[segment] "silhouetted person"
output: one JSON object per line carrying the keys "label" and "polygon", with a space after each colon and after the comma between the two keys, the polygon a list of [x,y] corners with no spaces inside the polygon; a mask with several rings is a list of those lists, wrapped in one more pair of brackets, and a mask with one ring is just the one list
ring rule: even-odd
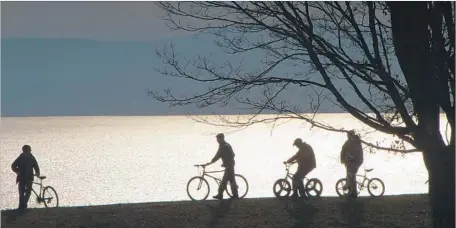
{"label": "silhouetted person", "polygon": [[235,173],[234,169],[235,163],[234,159],[235,155],[232,148],[230,144],[225,141],[224,133],[220,133],[216,135],[217,142],[219,143],[219,147],[217,152],[213,159],[205,165],[210,165],[217,161],[221,158],[223,163],[222,165],[225,169],[223,177],[220,185],[218,190],[218,194],[212,197],[218,199],[223,199],[223,192],[225,191],[228,180],[231,186],[232,194],[232,198],[239,198],[238,191],[235,179]]}
{"label": "silhouetted person", "polygon": [[347,181],[347,186],[343,186],[349,189],[349,196],[357,197],[356,184],[356,175],[360,166],[362,165],[363,161],[363,153],[361,141],[359,136],[357,136],[353,130],[347,132],[347,140],[342,147],[341,153],[340,155],[341,163],[345,165],[346,169]]}
{"label": "silhouetted person", "polygon": [[22,148],[22,152],[15,161],[11,165],[12,170],[17,174],[16,183],[18,183],[19,199],[19,209],[26,209],[29,198],[30,198],[32,186],[34,178],[33,170],[35,170],[36,175],[39,176],[40,172],[39,166],[37,161],[31,152],[31,147],[28,145],[24,145]]}
{"label": "silhouetted person", "polygon": [[303,181],[304,177],[308,175],[312,170],[316,168],[316,161],[314,152],[311,146],[307,143],[303,142],[301,138],[296,138],[294,141],[293,146],[295,146],[299,149],[297,153],[288,160],[284,162],[284,164],[297,162],[298,166],[297,170],[293,177],[292,183],[293,191],[293,197],[299,196],[297,190],[299,190],[301,197],[306,197]]}

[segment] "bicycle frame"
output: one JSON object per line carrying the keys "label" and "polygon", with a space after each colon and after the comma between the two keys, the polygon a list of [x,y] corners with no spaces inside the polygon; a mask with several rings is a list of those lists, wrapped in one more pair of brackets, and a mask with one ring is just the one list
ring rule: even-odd
{"label": "bicycle frame", "polygon": [[[218,173],[225,172],[225,170],[210,171],[206,171],[206,166],[204,165],[195,165],[196,167],[204,169],[200,175],[204,180],[206,176],[212,179],[219,185],[222,180],[223,179],[218,178],[209,174],[214,173]],[[199,188],[200,188],[202,183],[200,181]]]}
{"label": "bicycle frame", "polygon": [[40,189],[39,193],[41,194],[37,194],[36,192],[34,188],[33,190],[33,185],[32,186],[32,192],[35,193],[36,196],[40,198],[41,198],[41,195],[43,191],[43,182],[40,178],[40,182],[38,182],[32,181],[34,182],[32,183],[37,185],[40,186]]}
{"label": "bicycle frame", "polygon": [[39,194],[37,194],[37,192],[33,189],[33,185],[32,186],[32,191],[30,192],[33,192],[37,198],[38,203],[44,202],[47,199],[51,199],[54,197],[46,198],[44,196],[44,190],[45,186],[44,188],[42,182],[43,181],[41,178],[39,182],[35,182],[34,180],[33,184],[41,186],[40,187],[39,190]]}
{"label": "bicycle frame", "polygon": [[361,175],[357,174],[356,177],[360,177],[363,178],[362,181],[360,181],[356,180],[356,182],[358,186],[358,188],[360,191],[367,186],[367,183],[365,183],[369,181],[369,178],[367,178],[367,172],[365,171],[364,175]]}
{"label": "bicycle frame", "polygon": [[221,180],[222,181],[221,179],[214,176],[210,175],[210,173],[220,173],[225,171],[226,170],[210,171],[205,171],[205,166],[203,169],[203,172],[201,176],[203,177],[203,178],[207,176],[208,177],[212,178],[219,186],[220,184]]}
{"label": "bicycle frame", "polygon": [[[44,198],[43,187],[42,181],[40,178],[40,182],[35,182],[34,180],[33,184],[41,186],[40,187],[39,190],[39,194],[37,194],[33,187],[33,185],[32,186],[31,192],[33,192],[37,198],[38,202],[41,203],[42,199],[43,198]],[[43,197],[42,196],[43,194]]]}
{"label": "bicycle frame", "polygon": [[[288,165],[286,165],[286,174],[284,179],[290,179],[290,181],[292,181],[294,174],[290,173],[289,169],[292,164],[295,164],[293,163]],[[307,181],[310,179],[306,177],[305,178],[304,176],[304,180]]]}

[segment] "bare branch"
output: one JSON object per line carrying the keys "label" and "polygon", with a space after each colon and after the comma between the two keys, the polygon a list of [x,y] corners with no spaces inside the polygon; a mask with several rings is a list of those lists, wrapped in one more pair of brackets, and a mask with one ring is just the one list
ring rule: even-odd
{"label": "bare branch", "polygon": [[[219,104],[225,105],[229,102],[234,102],[252,113],[247,119],[233,121],[221,118],[224,126],[244,127],[263,122],[273,122],[278,120],[299,119],[315,127],[331,131],[341,131],[316,120],[319,111],[326,106],[336,106],[349,113],[368,127],[393,135],[417,148],[423,148],[418,137],[433,136],[429,132],[422,133],[423,129],[436,129],[438,109],[442,109],[446,113],[452,136],[454,136],[454,59],[455,55],[454,34],[454,3],[431,3],[428,7],[433,14],[432,20],[425,21],[422,17],[418,24],[422,33],[419,38],[408,41],[407,34],[402,34],[399,27],[415,31],[409,26],[413,21],[400,22],[400,11],[395,4],[387,2],[176,2],[160,2],[156,4],[168,13],[165,19],[172,28],[202,34],[211,34],[217,46],[230,55],[242,58],[252,52],[263,54],[254,66],[231,62],[220,64],[214,58],[199,56],[191,61],[174,52],[173,47],[158,54],[165,66],[159,72],[166,76],[175,77],[204,85],[208,89],[192,95],[179,97],[167,89],[163,95],[151,90],[148,94],[160,101],[175,105],[186,105],[195,104],[201,108]],[[293,101],[288,94],[299,94],[309,99],[307,103]],[[411,151],[399,145],[394,147],[381,147],[395,151]],[[431,50],[432,54],[418,51],[410,42],[422,42],[419,51]],[[432,89],[426,92],[429,96],[420,95],[429,85]],[[363,142],[370,147],[379,146],[371,142]],[[426,80],[421,80],[415,75],[425,75]],[[433,64],[426,62],[425,58],[433,58]],[[275,116],[261,117],[272,112]]]}

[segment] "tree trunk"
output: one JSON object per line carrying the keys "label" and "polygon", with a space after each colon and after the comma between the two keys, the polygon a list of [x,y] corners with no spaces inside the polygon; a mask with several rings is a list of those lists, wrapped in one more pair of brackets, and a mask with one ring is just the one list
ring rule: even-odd
{"label": "tree trunk", "polygon": [[453,146],[448,146],[442,149],[436,149],[432,151],[426,151],[422,154],[429,174],[429,196],[433,226],[435,228],[455,228],[455,154]]}

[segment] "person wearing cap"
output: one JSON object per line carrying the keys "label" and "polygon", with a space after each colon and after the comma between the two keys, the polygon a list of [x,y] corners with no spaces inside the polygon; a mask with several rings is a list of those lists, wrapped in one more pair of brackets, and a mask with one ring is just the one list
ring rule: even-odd
{"label": "person wearing cap", "polygon": [[307,143],[303,142],[301,138],[296,138],[293,143],[293,146],[296,146],[298,148],[298,152],[296,154],[286,161],[284,161],[284,164],[297,162],[298,166],[297,170],[293,177],[292,183],[293,191],[293,197],[298,197],[298,189],[301,197],[306,197],[303,181],[304,177],[309,174],[312,170],[316,168],[316,161],[314,152],[311,146]]}
{"label": "person wearing cap", "polygon": [[223,133],[220,133],[215,136],[219,145],[218,151],[211,161],[204,165],[209,165],[214,163],[220,159],[221,159],[223,163],[222,165],[225,169],[223,177],[218,189],[218,194],[212,197],[218,199],[223,199],[223,193],[229,180],[231,188],[233,194],[231,198],[238,198],[238,191],[235,179],[235,173],[234,169],[235,163],[234,159],[235,155],[233,150],[230,144],[225,141],[225,137]]}
{"label": "person wearing cap", "polygon": [[363,151],[361,141],[359,136],[355,134],[355,130],[351,130],[347,132],[347,141],[343,144],[342,149],[340,155],[340,160],[341,164],[345,165],[346,168],[347,184],[344,188],[349,190],[349,196],[353,197],[357,197],[356,184],[356,175],[360,166],[362,165],[363,161]]}
{"label": "person wearing cap", "polygon": [[28,145],[24,145],[22,148],[22,152],[11,165],[12,170],[17,174],[16,183],[18,183],[19,199],[19,210],[27,209],[27,203],[30,197],[34,178],[33,171],[34,169],[37,176],[41,175],[40,174],[40,170],[37,161],[31,152],[31,147]]}

